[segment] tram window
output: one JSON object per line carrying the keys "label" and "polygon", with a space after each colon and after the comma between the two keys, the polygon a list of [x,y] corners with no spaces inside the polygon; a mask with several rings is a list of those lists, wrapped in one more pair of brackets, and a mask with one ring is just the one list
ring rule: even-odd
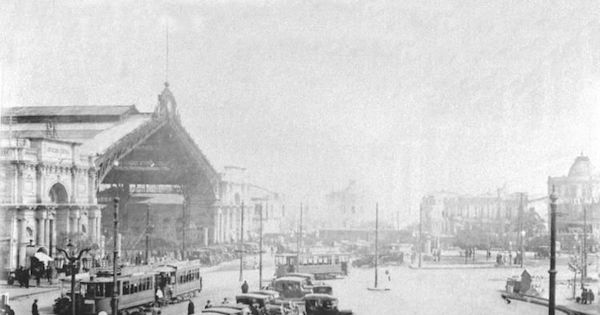
{"label": "tram window", "polygon": [[123,294],[124,295],[128,295],[129,293],[130,288],[129,281],[124,281],[123,284],[122,288]]}
{"label": "tram window", "polygon": [[89,284],[87,285],[86,296],[91,297],[95,297],[96,295],[95,284]]}
{"label": "tram window", "polygon": [[106,283],[105,286],[104,296],[107,297],[112,297],[113,291],[113,283]]}

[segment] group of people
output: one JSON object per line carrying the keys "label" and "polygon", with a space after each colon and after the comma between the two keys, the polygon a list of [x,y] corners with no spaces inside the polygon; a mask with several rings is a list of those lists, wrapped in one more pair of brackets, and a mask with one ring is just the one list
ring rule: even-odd
{"label": "group of people", "polygon": [[593,292],[593,290],[585,288],[584,288],[581,293],[581,297],[580,297],[576,300],[580,303],[585,304],[592,304],[595,298],[595,296]]}
{"label": "group of people", "polygon": [[42,278],[46,278],[49,284],[52,284],[52,280],[56,277],[56,270],[50,266],[46,268],[39,268],[29,269],[19,266],[15,271],[15,275],[14,279],[19,283],[19,287],[29,288],[30,283],[30,279],[33,277],[36,281],[36,285],[40,286]]}

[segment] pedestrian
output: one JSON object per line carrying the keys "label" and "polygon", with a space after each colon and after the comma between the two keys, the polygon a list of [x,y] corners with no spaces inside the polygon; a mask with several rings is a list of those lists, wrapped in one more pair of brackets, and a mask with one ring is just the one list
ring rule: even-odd
{"label": "pedestrian", "polygon": [[192,300],[190,298],[188,305],[188,315],[194,314],[195,312],[195,306]]}
{"label": "pedestrian", "polygon": [[582,291],[581,296],[581,303],[583,304],[587,304],[587,290],[585,287]]}
{"label": "pedestrian", "polygon": [[46,270],[46,276],[49,284],[51,285],[52,283],[52,279],[53,267],[49,264],[48,268]]}
{"label": "pedestrian", "polygon": [[230,304],[230,303],[227,297],[225,297],[222,302],[222,304]]}
{"label": "pedestrian", "polygon": [[248,293],[249,287],[249,286],[246,280],[245,279],[241,287],[242,293]]}
{"label": "pedestrian", "polygon": [[211,301],[209,300],[207,300],[207,302],[204,308],[207,309],[212,307]]}
{"label": "pedestrian", "polygon": [[387,271],[386,269],[385,273],[388,279],[388,282],[391,282],[391,274],[388,269]]}
{"label": "pedestrian", "polygon": [[162,302],[164,296],[162,290],[159,288],[158,288],[155,295],[155,302],[160,305]]}
{"label": "pedestrian", "polygon": [[593,304],[595,297],[595,296],[593,292],[594,291],[590,289],[588,292],[588,299],[590,304]]}
{"label": "pedestrian", "polygon": [[25,288],[29,288],[29,284],[30,278],[29,269],[23,269],[23,279],[25,283]]}
{"label": "pedestrian", "polygon": [[38,306],[37,304],[38,300],[36,299],[34,299],[34,301],[32,305],[32,315],[39,315]]}

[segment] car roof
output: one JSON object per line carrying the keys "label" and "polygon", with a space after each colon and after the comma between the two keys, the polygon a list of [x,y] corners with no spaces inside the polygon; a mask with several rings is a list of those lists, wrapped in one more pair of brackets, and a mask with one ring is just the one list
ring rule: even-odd
{"label": "car roof", "polygon": [[336,300],[338,299],[330,295],[324,294],[308,294],[303,298],[306,300],[319,300],[323,299],[332,300]]}
{"label": "car roof", "polygon": [[241,310],[225,308],[214,307],[210,307],[212,308],[202,310],[202,312],[200,313],[207,314],[228,314],[226,315],[233,314],[242,314],[242,312]]}
{"label": "car roof", "polygon": [[254,298],[263,300],[267,298],[267,296],[262,294],[252,293],[246,293],[242,294],[236,295],[236,299],[241,298]]}
{"label": "car roof", "polygon": [[268,290],[262,289],[264,290],[258,290],[249,292],[249,294],[269,295],[278,295],[279,293],[278,291],[272,290]]}
{"label": "car roof", "polygon": [[282,281],[299,282],[304,282],[306,279],[302,277],[294,276],[285,276],[275,279],[275,282]]}
{"label": "car roof", "polygon": [[309,278],[314,278],[314,275],[309,273],[289,273],[285,275],[289,276],[293,276]]}

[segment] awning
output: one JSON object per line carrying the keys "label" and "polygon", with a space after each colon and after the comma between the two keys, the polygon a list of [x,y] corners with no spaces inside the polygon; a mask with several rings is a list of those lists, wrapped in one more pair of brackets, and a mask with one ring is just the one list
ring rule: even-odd
{"label": "awning", "polygon": [[53,258],[44,253],[40,251],[34,254],[34,257],[38,259],[40,261],[46,263],[50,261],[53,261]]}

